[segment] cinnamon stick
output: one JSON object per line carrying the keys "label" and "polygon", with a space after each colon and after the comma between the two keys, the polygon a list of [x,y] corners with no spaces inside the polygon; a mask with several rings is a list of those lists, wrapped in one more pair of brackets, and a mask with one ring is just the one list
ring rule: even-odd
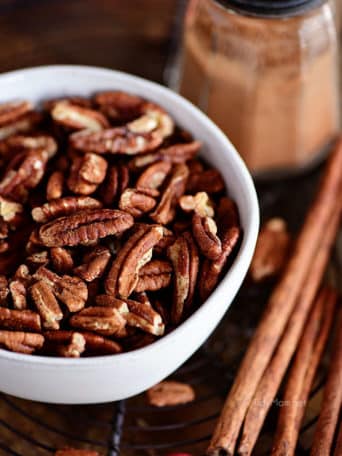
{"label": "cinnamon stick", "polygon": [[331,454],[331,450],[336,427],[337,425],[342,403],[342,311],[340,314],[339,323],[337,327],[337,331],[330,363],[330,367],[326,385],[324,391],[323,401],[321,410],[316,428],[312,447],[310,455],[315,456],[327,455]]}
{"label": "cinnamon stick", "polygon": [[334,311],[337,297],[335,292],[330,290],[324,289],[319,295],[314,308],[304,332],[292,367],[289,374],[289,379],[286,385],[283,400],[284,405],[280,410],[275,438],[271,454],[273,456],[289,456],[294,455],[297,443],[301,422],[305,412],[305,408],[313,382],[329,333],[332,324]]}
{"label": "cinnamon stick", "polygon": [[339,216],[336,214],[333,218],[320,245],[301,293],[296,304],[296,306],[288,322],[286,329],[274,355],[262,378],[254,395],[247,413],[244,424],[242,436],[238,451],[238,454],[242,456],[249,456],[252,452],[268,412],[271,406],[285,374],[297,346],[310,310],[312,306],[320,284],[329,259],[332,246],[335,239],[339,223]]}
{"label": "cinnamon stick", "polygon": [[329,223],[338,199],[341,186],[342,164],[342,139],[339,140],[329,160],[317,195],[308,213],[302,229],[299,235],[292,255],[281,279],[271,296],[259,325],[250,344],[225,403],[207,452],[211,456],[221,456],[228,455],[233,456],[239,432],[246,413],[260,380],[269,362],[283,332],[308,273],[312,261],[323,236],[322,235]]}
{"label": "cinnamon stick", "polygon": [[334,451],[334,456],[342,456],[342,423],[341,421],[340,428],[336,444],[335,453]]}

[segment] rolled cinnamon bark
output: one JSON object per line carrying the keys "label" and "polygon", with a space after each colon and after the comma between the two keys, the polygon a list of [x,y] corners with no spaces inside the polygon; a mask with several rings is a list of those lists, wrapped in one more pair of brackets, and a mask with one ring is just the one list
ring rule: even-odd
{"label": "rolled cinnamon bark", "polygon": [[213,456],[233,455],[240,429],[251,401],[262,376],[282,335],[288,320],[307,277],[314,256],[323,238],[323,234],[328,226],[340,195],[342,175],[342,139],[339,140],[329,160],[317,195],[308,213],[302,229],[298,237],[293,253],[285,270],[266,307],[264,314],[251,342],[237,374],[236,379],[228,395],[206,454]]}
{"label": "rolled cinnamon bark", "polygon": [[283,400],[283,406],[280,410],[276,432],[273,446],[271,456],[291,456],[295,454],[301,422],[305,412],[306,405],[317,369],[327,341],[333,318],[337,297],[336,292],[324,288],[319,295],[302,337],[294,362],[289,374],[289,378],[285,388]]}
{"label": "rolled cinnamon bark", "polygon": [[332,445],[342,403],[342,312],[341,310],[333,350],[330,362],[330,367],[327,381],[324,392],[322,407],[316,428],[312,447],[310,455],[315,456],[327,455],[331,454]]}
{"label": "rolled cinnamon bark", "polygon": [[289,320],[283,336],[275,353],[260,382],[252,400],[245,419],[242,436],[238,451],[238,454],[242,456],[249,456],[252,452],[268,412],[271,406],[285,374],[292,357],[296,349],[306,321],[318,290],[329,259],[332,246],[335,239],[339,223],[339,215],[335,214],[326,232],[323,240],[319,247],[302,291],[297,301],[296,306]]}

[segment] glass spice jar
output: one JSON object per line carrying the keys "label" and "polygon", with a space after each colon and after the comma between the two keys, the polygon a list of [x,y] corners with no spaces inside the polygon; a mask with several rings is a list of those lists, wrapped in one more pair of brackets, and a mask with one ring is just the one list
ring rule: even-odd
{"label": "glass spice jar", "polygon": [[338,42],[334,2],[325,0],[190,0],[185,19],[183,43],[177,78],[178,91],[199,107],[220,126],[234,144],[254,175],[274,177],[296,172],[316,163],[324,154],[339,130]]}

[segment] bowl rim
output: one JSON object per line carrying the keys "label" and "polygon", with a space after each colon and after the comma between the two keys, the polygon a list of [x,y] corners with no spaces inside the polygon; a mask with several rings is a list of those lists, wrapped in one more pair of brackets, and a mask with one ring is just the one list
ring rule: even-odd
{"label": "bowl rim", "polygon": [[38,364],[54,369],[62,366],[72,368],[77,366],[82,369],[101,365],[112,365],[113,361],[121,362],[125,360],[133,362],[136,357],[144,355],[159,349],[171,342],[189,327],[211,304],[220,290],[229,285],[232,274],[237,272],[242,273],[239,269],[243,268],[244,263],[250,263],[256,242],[259,228],[259,206],[256,192],[252,178],[244,162],[229,139],[215,123],[211,120],[198,108],[179,94],[162,85],[144,78],[120,71],[96,66],[80,65],[44,65],[15,70],[0,74],[0,84],[7,79],[11,79],[35,76],[35,72],[39,74],[51,72],[70,73],[88,73],[91,77],[101,74],[125,80],[129,83],[145,86],[147,90],[152,89],[154,97],[161,94],[174,101],[179,106],[204,123],[208,129],[212,131],[219,142],[225,143],[230,154],[229,160],[235,163],[236,168],[240,174],[239,178],[245,191],[246,200],[249,200],[251,221],[250,226],[245,230],[240,248],[232,265],[210,296],[197,310],[174,330],[147,346],[127,352],[110,355],[95,356],[84,358],[66,358],[16,353],[0,348],[0,358],[10,362],[34,366]]}

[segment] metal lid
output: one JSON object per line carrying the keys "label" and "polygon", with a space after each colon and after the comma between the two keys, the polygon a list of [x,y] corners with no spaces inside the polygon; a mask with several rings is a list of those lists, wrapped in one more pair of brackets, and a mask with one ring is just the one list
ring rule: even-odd
{"label": "metal lid", "polygon": [[261,16],[276,16],[280,17],[296,15],[304,13],[310,9],[317,7],[323,4],[327,0],[216,0],[225,6],[244,13]]}

